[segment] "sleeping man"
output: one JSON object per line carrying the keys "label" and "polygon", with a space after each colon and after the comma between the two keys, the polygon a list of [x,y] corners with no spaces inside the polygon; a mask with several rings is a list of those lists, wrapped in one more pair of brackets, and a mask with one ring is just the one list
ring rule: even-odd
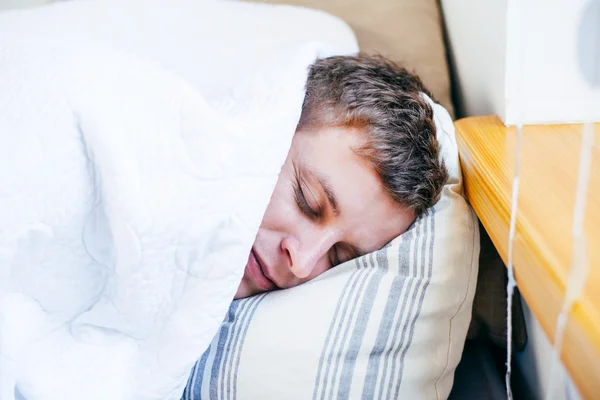
{"label": "sleeping man", "polygon": [[290,288],[310,280],[336,265],[381,248],[395,237],[406,231],[416,218],[437,201],[449,174],[440,158],[432,110],[423,95],[426,91],[418,77],[382,58],[338,56],[318,60],[310,67],[301,117],[290,149],[248,259],[243,278],[235,297],[240,298],[271,290]]}
{"label": "sleeping man", "polygon": [[[431,105],[420,79],[384,60],[362,56],[325,58],[315,62],[305,74],[319,48],[308,47],[282,69],[279,83],[259,94],[243,94],[232,110],[215,108],[191,83],[142,59],[102,46],[82,45],[64,46],[61,39],[54,47],[51,40],[25,41],[6,39],[1,79],[0,148],[0,188],[0,336],[0,393],[20,391],[24,398],[90,398],[168,398],[211,342],[234,296],[240,298],[267,291],[293,287],[312,279],[336,265],[378,249],[402,233],[439,198],[448,174],[441,160]],[[239,201],[250,188],[257,188],[248,202]],[[272,107],[272,98],[280,100],[282,107]],[[248,162],[265,159],[254,168]],[[280,173],[273,192],[272,181]],[[261,216],[270,194],[271,202]]]}

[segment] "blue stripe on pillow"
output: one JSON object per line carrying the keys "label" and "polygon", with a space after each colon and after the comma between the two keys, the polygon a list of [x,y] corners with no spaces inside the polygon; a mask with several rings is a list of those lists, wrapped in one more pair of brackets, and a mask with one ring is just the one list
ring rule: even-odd
{"label": "blue stripe on pillow", "polygon": [[[257,296],[232,302],[227,315],[217,335],[217,340],[212,343],[195,365],[181,400],[197,400],[203,398],[203,393],[211,399],[235,399],[237,395],[237,376],[240,360],[241,352],[250,323],[258,307],[267,294],[262,294]],[[206,370],[210,371],[210,377],[208,381],[209,388],[203,388],[203,375]],[[211,350],[215,352],[214,358],[210,361],[209,356]]]}
{"label": "blue stripe on pillow", "polygon": [[385,252],[378,252],[370,254],[370,259],[374,271],[374,275],[370,282],[364,295],[363,300],[348,348],[344,352],[344,362],[342,372],[338,381],[338,398],[349,398],[354,370],[359,352],[362,345],[364,336],[375,299],[383,276],[387,273],[389,268]]}
{"label": "blue stripe on pillow", "polygon": [[435,223],[435,217],[434,219],[435,210],[432,209],[426,219],[431,223],[425,225],[430,229],[425,234],[426,242],[422,257],[422,265],[427,271],[421,271],[426,274],[425,278],[421,274],[421,281],[420,281],[422,288],[416,309],[416,311],[410,323],[410,333],[405,345],[403,340],[401,343],[404,345],[400,359],[400,371],[398,375],[398,382],[396,386],[396,390],[392,398],[394,399],[398,398],[400,388],[402,380],[404,368],[404,360],[407,352],[411,345],[417,320],[419,318],[426,292],[432,277],[433,263],[433,258]]}
{"label": "blue stripe on pillow", "polygon": [[347,332],[348,325],[354,315],[356,307],[356,303],[369,276],[370,268],[362,267],[361,262],[366,264],[367,256],[355,261],[357,269],[350,277],[336,308],[336,312],[331,322],[327,337],[321,353],[316,381],[313,391],[313,399],[325,399],[330,377],[330,369],[333,362],[333,358],[336,348],[340,347],[341,337],[342,331]]}
{"label": "blue stripe on pillow", "polygon": [[[420,312],[425,292],[430,280],[433,266],[432,258],[433,242],[428,239],[423,243],[419,243],[425,230],[433,232],[434,212],[430,211],[415,223],[414,227],[410,231],[410,239],[399,242],[399,275],[394,277],[384,310],[383,318],[380,323],[378,334],[370,355],[365,378],[362,397],[372,399],[397,399],[401,383],[404,361],[404,356],[411,343],[415,324]],[[408,338],[406,338],[407,325],[412,325]],[[430,251],[429,257],[425,257],[426,250]],[[399,358],[398,355],[401,349],[404,350]],[[421,298],[417,302],[417,297],[420,292]],[[379,366],[383,360],[383,369]],[[391,346],[389,336],[392,335]],[[399,373],[395,372],[399,367]]]}

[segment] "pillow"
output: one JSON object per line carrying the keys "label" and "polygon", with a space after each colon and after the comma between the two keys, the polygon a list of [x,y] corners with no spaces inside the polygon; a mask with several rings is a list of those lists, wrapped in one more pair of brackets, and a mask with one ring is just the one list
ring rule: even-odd
{"label": "pillow", "polygon": [[469,323],[477,278],[479,239],[476,216],[464,199],[453,125],[447,112],[435,103],[436,130],[450,175],[439,202],[413,224],[409,230],[380,250],[331,269],[314,280],[292,289],[264,294],[234,302],[211,346],[196,363],[182,399],[226,399],[388,398],[446,398],[452,386],[454,370],[461,356]]}
{"label": "pillow", "polygon": [[450,86],[450,81],[439,1],[433,0],[321,0],[250,0],[269,3],[290,4],[323,10],[341,18],[349,24],[356,34],[361,51],[371,54],[380,54],[417,73],[434,96],[453,115]]}
{"label": "pillow", "polygon": [[309,42],[324,43],[335,49],[338,54],[355,53],[358,49],[354,34],[347,24],[337,18],[320,11],[288,6],[278,6],[231,1],[209,0],[79,0],[58,3],[36,8],[0,13],[0,36],[8,34],[19,36],[34,35],[38,37],[62,37],[101,42],[124,52],[155,62],[168,71],[185,79],[206,96],[217,96],[230,91],[274,54],[278,54]]}

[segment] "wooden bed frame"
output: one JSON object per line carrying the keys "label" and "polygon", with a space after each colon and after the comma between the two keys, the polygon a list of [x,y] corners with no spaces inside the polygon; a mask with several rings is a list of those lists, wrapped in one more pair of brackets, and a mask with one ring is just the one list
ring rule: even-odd
{"label": "wooden bed frame", "polygon": [[[522,158],[513,260],[519,289],[549,338],[554,338],[557,319],[562,305],[573,255],[572,234],[573,215],[580,156],[582,125],[540,125],[524,127],[522,138]],[[506,264],[507,258],[512,189],[517,147],[516,127],[507,128],[498,117],[470,117],[455,123],[467,197]],[[572,308],[567,321],[561,358],[584,398],[597,398],[600,394],[600,123],[596,123],[594,132],[593,156],[587,198],[584,227],[587,243],[588,276],[583,292]]]}

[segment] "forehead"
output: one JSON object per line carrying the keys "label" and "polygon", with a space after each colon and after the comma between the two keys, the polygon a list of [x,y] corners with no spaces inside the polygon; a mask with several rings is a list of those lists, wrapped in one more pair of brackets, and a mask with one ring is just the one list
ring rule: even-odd
{"label": "forehead", "polygon": [[345,239],[369,251],[377,250],[405,230],[413,220],[413,213],[397,204],[388,193],[370,162],[357,154],[354,150],[364,144],[360,131],[347,128],[329,127],[314,131],[306,132],[300,131],[295,135],[291,151],[292,157],[306,170],[326,179],[335,195],[341,212],[337,225],[342,232]]}

